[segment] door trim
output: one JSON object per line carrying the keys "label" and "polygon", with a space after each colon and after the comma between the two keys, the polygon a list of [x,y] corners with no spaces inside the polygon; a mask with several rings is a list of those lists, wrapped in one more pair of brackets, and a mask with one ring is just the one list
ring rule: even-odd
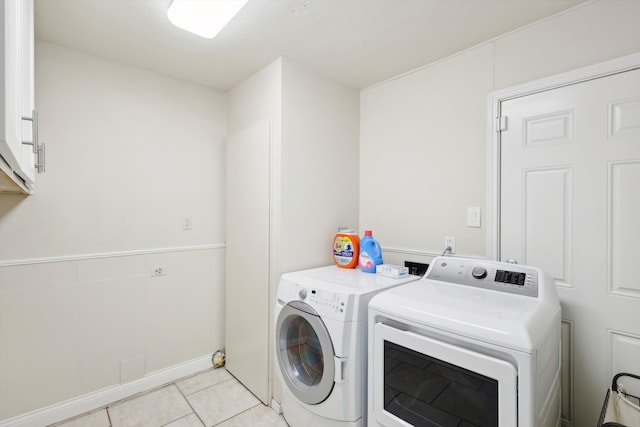
{"label": "door trim", "polygon": [[500,133],[496,129],[496,124],[501,114],[501,105],[504,101],[595,79],[640,68],[640,53],[619,58],[541,79],[492,92],[488,95],[487,142],[488,140],[487,167],[487,255],[489,259],[499,260],[500,254],[500,143]]}

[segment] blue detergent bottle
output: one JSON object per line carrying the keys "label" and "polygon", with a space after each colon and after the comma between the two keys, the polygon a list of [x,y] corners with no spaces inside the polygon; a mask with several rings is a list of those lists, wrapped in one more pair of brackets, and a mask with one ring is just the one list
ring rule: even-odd
{"label": "blue detergent bottle", "polygon": [[372,230],[365,230],[364,236],[360,241],[360,246],[359,263],[361,271],[369,273],[376,273],[376,266],[383,263],[382,256],[382,250],[380,245],[377,240],[372,237]]}

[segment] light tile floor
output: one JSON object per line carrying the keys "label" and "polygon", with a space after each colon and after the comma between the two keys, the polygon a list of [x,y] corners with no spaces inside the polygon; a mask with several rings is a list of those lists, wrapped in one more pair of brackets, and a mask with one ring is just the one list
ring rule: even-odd
{"label": "light tile floor", "polygon": [[54,425],[49,427],[219,427],[240,427],[249,426],[272,427],[287,427],[287,423],[270,408],[264,405],[239,382],[223,368],[208,370],[157,389],[116,402],[106,407]]}

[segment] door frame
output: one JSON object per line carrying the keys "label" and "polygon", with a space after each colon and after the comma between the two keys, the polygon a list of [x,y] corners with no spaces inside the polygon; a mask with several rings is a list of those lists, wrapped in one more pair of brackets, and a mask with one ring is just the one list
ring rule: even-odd
{"label": "door frame", "polygon": [[488,123],[487,130],[488,134],[487,173],[487,255],[489,259],[499,260],[500,254],[500,155],[501,135],[499,131],[502,102],[512,99],[558,88],[640,68],[640,52],[623,57],[552,76],[538,80],[491,92],[488,96]]}

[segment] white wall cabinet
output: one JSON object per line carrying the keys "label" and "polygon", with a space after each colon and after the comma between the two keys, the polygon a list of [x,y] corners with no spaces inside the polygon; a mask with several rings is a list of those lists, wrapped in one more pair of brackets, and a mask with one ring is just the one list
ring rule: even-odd
{"label": "white wall cabinet", "polygon": [[35,110],[34,93],[34,0],[2,0],[0,9],[2,26],[0,45],[1,52],[0,81],[1,105],[0,112],[0,192],[19,192],[30,193],[35,183],[36,173],[44,171],[44,146],[38,143],[37,122],[37,114]]}

